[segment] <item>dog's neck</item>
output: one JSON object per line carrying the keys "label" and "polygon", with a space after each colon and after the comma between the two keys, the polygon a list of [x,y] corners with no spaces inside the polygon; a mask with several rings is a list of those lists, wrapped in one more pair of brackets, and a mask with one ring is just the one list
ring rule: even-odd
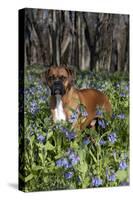
{"label": "dog's neck", "polygon": [[65,93],[66,94],[62,96],[60,95],[51,96],[51,107],[54,111],[54,120],[55,122],[63,120],[67,121],[66,120],[68,117],[68,113],[66,113],[65,107],[69,106],[70,103],[72,99],[72,96],[74,96],[75,90],[76,89],[72,87],[69,91]]}
{"label": "dog's neck", "polygon": [[70,100],[71,102],[72,98],[72,97],[75,91],[75,88],[73,87],[71,87],[70,90],[65,93],[62,98],[63,104],[67,104],[69,101]]}
{"label": "dog's neck", "polygon": [[66,120],[66,116],[64,112],[62,99],[61,96],[62,95],[57,95],[55,96],[56,100],[55,98],[56,102],[55,113],[55,121]]}

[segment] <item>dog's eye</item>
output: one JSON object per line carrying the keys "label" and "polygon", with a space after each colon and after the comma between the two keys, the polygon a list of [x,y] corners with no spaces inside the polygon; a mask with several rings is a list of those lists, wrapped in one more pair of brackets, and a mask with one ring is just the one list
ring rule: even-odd
{"label": "dog's eye", "polygon": [[49,76],[48,79],[50,81],[54,80],[54,76]]}
{"label": "dog's eye", "polygon": [[66,78],[65,76],[60,76],[60,78],[59,79],[63,81],[67,79]]}

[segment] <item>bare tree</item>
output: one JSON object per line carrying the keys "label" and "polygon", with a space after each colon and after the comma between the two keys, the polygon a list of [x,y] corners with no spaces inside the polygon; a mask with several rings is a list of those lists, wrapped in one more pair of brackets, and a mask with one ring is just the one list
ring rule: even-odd
{"label": "bare tree", "polygon": [[96,70],[117,71],[127,71],[129,68],[129,15],[98,13],[81,12],[52,10],[34,9],[26,9],[25,20],[25,65],[40,64],[46,65],[57,64],[57,65],[64,64],[72,65],[82,70]]}

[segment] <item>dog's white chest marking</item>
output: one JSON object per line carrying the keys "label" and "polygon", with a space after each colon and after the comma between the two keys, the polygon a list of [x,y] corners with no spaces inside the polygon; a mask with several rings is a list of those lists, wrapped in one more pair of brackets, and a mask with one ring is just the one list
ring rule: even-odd
{"label": "dog's white chest marking", "polygon": [[63,104],[62,103],[61,96],[60,95],[56,95],[56,102],[55,115],[55,121],[66,120],[66,116],[63,109]]}

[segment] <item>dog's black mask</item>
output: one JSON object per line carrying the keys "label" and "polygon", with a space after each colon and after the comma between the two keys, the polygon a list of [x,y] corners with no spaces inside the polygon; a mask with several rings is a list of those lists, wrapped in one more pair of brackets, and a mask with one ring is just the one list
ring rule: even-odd
{"label": "dog's black mask", "polygon": [[50,90],[51,88],[51,95],[59,95],[63,96],[65,93],[65,89],[63,84],[62,81],[58,80],[54,81],[54,82],[51,87]]}

